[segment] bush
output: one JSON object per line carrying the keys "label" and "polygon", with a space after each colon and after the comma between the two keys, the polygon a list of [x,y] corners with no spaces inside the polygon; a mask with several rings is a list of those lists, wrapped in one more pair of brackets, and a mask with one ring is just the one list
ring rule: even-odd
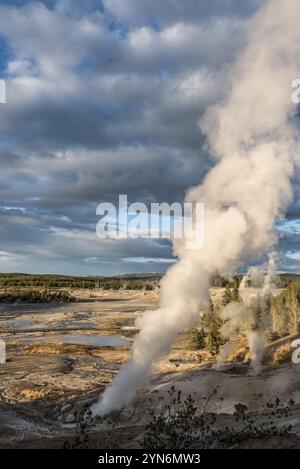
{"label": "bush", "polygon": [[276,349],[273,355],[273,364],[284,364],[291,363],[292,359],[292,355],[293,351],[290,344],[285,344]]}
{"label": "bush", "polygon": [[187,449],[197,447],[196,443],[199,439],[199,433],[202,439],[209,439],[211,430],[211,425],[215,420],[215,416],[206,414],[196,415],[197,408],[194,401],[190,395],[183,400],[180,391],[176,391],[173,385],[168,392],[168,401],[163,408],[157,415],[153,410],[149,410],[150,420],[146,426],[143,443],[143,449]]}
{"label": "bush", "polygon": [[[291,399],[287,405],[282,405],[278,398],[269,402],[258,412],[250,412],[245,404],[239,403],[235,405],[234,420],[230,426],[221,425],[223,416],[215,413],[207,412],[208,407],[212,399],[218,398],[218,388],[213,389],[210,395],[203,398],[203,404],[201,408],[197,407],[193,398],[189,394],[186,398],[172,386],[162,407],[157,411],[150,408],[148,422],[145,427],[143,438],[138,444],[145,449],[166,449],[170,450],[216,448],[230,448],[250,439],[258,439],[286,435],[290,430],[291,426],[276,426],[274,421],[291,416],[291,407],[295,404]],[[119,412],[113,412],[110,416],[103,419],[106,431],[100,434],[94,431],[102,420],[100,417],[93,418],[88,406],[85,406],[81,412],[75,414],[77,424],[74,438],[64,444],[64,448],[70,449],[85,448],[111,449],[117,448],[119,444],[117,426],[120,420]]]}
{"label": "bush", "polygon": [[196,327],[191,330],[189,341],[190,343],[190,348],[193,350],[197,350],[205,348],[205,333],[203,328],[198,328]]}
{"label": "bush", "polygon": [[206,336],[205,337],[205,344],[208,349],[212,350],[216,353],[218,353],[220,347],[224,342],[220,332],[221,327],[223,323],[219,315],[218,309],[211,305],[210,309],[204,314],[203,321],[205,329]]}
{"label": "bush", "polygon": [[[290,408],[295,404],[291,399],[287,406],[282,404],[278,398],[270,402],[259,412],[249,412],[247,407],[241,403],[236,404],[234,413],[235,425],[217,429],[218,415],[205,412],[207,403],[200,413],[195,405],[195,401],[189,396],[183,400],[180,391],[176,392],[173,386],[169,392],[169,401],[157,415],[150,410],[150,421],[146,427],[146,431],[144,435],[143,448],[148,449],[178,449],[227,448],[250,439],[258,439],[288,434],[291,428],[287,426],[276,427],[275,420],[291,416]],[[218,389],[214,389],[211,396],[204,400],[208,403],[210,398],[217,394]]]}

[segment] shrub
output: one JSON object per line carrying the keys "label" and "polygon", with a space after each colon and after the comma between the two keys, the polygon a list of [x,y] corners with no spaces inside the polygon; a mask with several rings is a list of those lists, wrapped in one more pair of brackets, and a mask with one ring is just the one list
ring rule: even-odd
{"label": "shrub", "polygon": [[277,349],[275,351],[273,355],[273,364],[284,364],[291,363],[292,359],[292,355],[293,351],[290,344],[288,343],[281,346]]}
{"label": "shrub", "polygon": [[[291,415],[290,409],[295,404],[291,399],[287,406],[282,404],[278,398],[270,402],[259,412],[249,412],[248,407],[240,403],[236,404],[234,414],[235,424],[217,429],[218,415],[205,412],[207,406],[206,404],[200,413],[190,395],[186,399],[182,398],[180,391],[176,392],[173,386],[169,392],[169,400],[162,410],[156,414],[150,410],[150,419],[144,435],[143,448],[148,449],[193,449],[230,447],[234,442],[235,446],[242,442],[251,439],[286,435],[290,430],[291,426],[282,426],[278,428],[275,424],[275,420],[285,418]],[[217,394],[218,390],[216,388],[206,402]]]}
{"label": "shrub", "polygon": [[206,347],[212,350],[216,353],[218,353],[220,347],[224,342],[221,335],[220,330],[223,323],[219,315],[218,309],[211,305],[210,309],[204,314],[203,321],[206,335],[205,340]]}
{"label": "shrub", "polygon": [[203,328],[199,328],[195,327],[191,330],[189,341],[191,350],[197,350],[205,348],[205,332]]}

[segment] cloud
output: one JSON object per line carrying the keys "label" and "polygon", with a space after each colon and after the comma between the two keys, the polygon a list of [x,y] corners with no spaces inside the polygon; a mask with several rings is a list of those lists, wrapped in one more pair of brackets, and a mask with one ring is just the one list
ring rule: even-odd
{"label": "cloud", "polygon": [[[244,23],[257,7],[258,1],[241,2],[236,0],[216,1],[143,0],[95,0],[27,2],[14,0],[0,2],[0,70],[7,83],[7,104],[0,107],[0,130],[1,250],[18,258],[6,256],[1,270],[8,269],[71,272],[117,272],[122,269],[143,270],[154,266],[166,268],[163,262],[141,262],[140,259],[170,259],[171,247],[166,240],[150,244],[143,239],[136,243],[107,243],[99,248],[99,240],[92,241],[97,221],[96,206],[102,201],[116,201],[119,193],[127,193],[130,201],[181,201],[187,188],[198,183],[211,165],[198,124],[204,110],[224,97],[227,87],[226,76],[232,62],[245,40]],[[297,197],[287,216],[299,219]],[[285,242],[285,250],[294,239],[292,234]],[[139,261],[125,262],[121,260],[131,258]]]}
{"label": "cloud", "polygon": [[242,17],[247,16],[255,11],[259,4],[258,0],[250,0],[246,2],[242,2],[239,0],[226,0],[221,2],[218,0],[186,0],[183,2],[180,0],[165,0],[162,2],[159,0],[144,0],[141,2],[138,0],[103,0],[104,7],[117,19],[125,22],[130,25],[135,26],[148,24],[160,27],[181,21],[192,23],[198,23],[206,20],[212,17],[219,16]]}

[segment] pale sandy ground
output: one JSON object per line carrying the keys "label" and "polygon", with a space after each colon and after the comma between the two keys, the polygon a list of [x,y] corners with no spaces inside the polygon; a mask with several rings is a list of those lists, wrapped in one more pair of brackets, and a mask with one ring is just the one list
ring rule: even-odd
{"label": "pale sandy ground", "polygon": [[[75,434],[75,412],[82,409],[85,403],[92,403],[117,374],[120,366],[129,356],[135,321],[145,310],[155,308],[158,303],[158,292],[111,292],[99,291],[96,299],[90,297],[90,292],[81,293],[81,302],[64,305],[15,305],[0,305],[0,337],[6,339],[8,350],[8,362],[0,367],[0,447],[62,447],[63,443]],[[134,403],[121,413],[116,430],[121,447],[134,447],[141,436],[149,407],[160,408],[170,386],[174,384],[184,395],[191,394],[200,411],[203,407],[203,398],[209,396],[213,389],[218,388],[216,395],[205,410],[224,415],[224,423],[239,401],[252,410],[259,410],[266,402],[278,395],[283,403],[292,398],[295,402],[293,413],[286,423],[292,423],[294,435],[300,435],[300,365],[267,366],[259,376],[250,376],[251,370],[247,364],[236,365],[219,372],[213,369],[211,364],[202,364],[203,357],[200,352],[189,350],[186,334],[182,334],[177,341],[168,357],[164,357],[154,368],[151,380],[146,389],[139,393]],[[95,346],[66,343],[57,338],[61,335],[80,336],[114,335],[127,338],[126,344],[119,346]],[[223,289],[213,289],[212,296],[216,302],[222,297]],[[105,422],[96,428],[99,434],[107,432]]]}

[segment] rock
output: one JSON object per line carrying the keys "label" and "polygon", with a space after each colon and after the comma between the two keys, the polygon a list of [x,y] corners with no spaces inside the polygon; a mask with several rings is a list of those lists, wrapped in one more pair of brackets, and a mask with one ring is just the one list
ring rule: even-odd
{"label": "rock", "polygon": [[72,404],[68,403],[64,404],[61,408],[60,412],[62,413],[60,414],[63,414],[67,412],[72,408]]}
{"label": "rock", "polygon": [[69,423],[73,423],[75,422],[75,418],[73,414],[69,414],[69,416],[68,414],[65,420],[66,423],[71,424]]}

